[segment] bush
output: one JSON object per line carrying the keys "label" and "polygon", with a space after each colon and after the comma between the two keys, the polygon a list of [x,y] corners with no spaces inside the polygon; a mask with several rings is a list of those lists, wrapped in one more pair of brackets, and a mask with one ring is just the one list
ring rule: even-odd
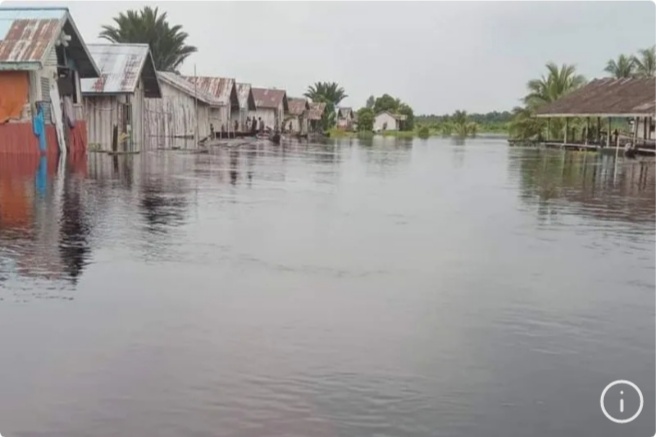
{"label": "bush", "polygon": [[428,126],[424,126],[420,128],[418,132],[418,136],[421,138],[429,138],[430,134],[430,132]]}

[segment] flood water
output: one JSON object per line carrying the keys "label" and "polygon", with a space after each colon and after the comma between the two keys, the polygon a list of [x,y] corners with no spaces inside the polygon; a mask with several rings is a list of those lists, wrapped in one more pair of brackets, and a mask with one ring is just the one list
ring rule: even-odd
{"label": "flood water", "polygon": [[[121,159],[91,154],[86,162],[30,162],[2,156],[0,173],[0,432],[4,437],[31,436],[103,437],[112,436],[315,436],[444,436],[535,437],[652,435],[655,404],[655,163],[581,153],[511,148],[501,139],[473,139],[463,144],[436,138],[425,140],[349,140],[328,143],[246,146],[233,150],[214,148],[209,155],[166,150]],[[645,394],[645,409],[636,421],[624,426],[610,423],[601,412],[598,399],[605,385],[619,378],[635,382]]]}

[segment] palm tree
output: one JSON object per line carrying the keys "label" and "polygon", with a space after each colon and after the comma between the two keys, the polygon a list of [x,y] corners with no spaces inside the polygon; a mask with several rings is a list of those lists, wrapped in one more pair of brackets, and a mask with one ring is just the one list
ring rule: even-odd
{"label": "palm tree", "polygon": [[304,95],[315,102],[320,102],[329,103],[335,106],[339,105],[340,102],[347,97],[343,88],[339,86],[336,82],[316,82],[316,83],[308,87],[308,91]]}
{"label": "palm tree", "polygon": [[509,125],[509,132],[512,137],[518,139],[538,139],[543,136],[544,126],[547,127],[547,134],[553,138],[561,136],[565,125],[565,121],[554,119],[542,122],[534,117],[534,111],[541,106],[554,101],[575,90],[587,82],[585,77],[576,73],[576,66],[563,64],[560,67],[551,62],[546,65],[548,73],[539,79],[531,80],[527,83],[528,93],[522,100],[525,104],[525,108],[515,108],[513,118]]}
{"label": "palm tree", "polygon": [[466,111],[457,110],[451,117],[452,126],[452,130],[458,137],[463,138],[470,136],[475,136],[477,131],[477,124],[469,119]]}
{"label": "palm tree", "polygon": [[610,59],[607,64],[604,70],[609,73],[612,77],[617,78],[628,78],[632,77],[635,73],[636,67],[636,61],[634,57],[622,54],[616,59]]}
{"label": "palm tree", "polygon": [[124,13],[120,13],[118,17],[113,18],[115,25],[103,25],[99,37],[115,43],[144,43],[149,44],[156,69],[160,71],[167,71],[176,72],[188,56],[198,51],[196,47],[185,44],[189,34],[182,31],[182,26],[178,25],[170,26],[166,19],[167,13],[159,14],[158,8],[145,7],[139,11],[129,10]]}
{"label": "palm tree", "polygon": [[545,65],[548,70],[547,76],[543,76],[539,79],[530,80],[527,84],[529,93],[523,99],[527,106],[534,109],[540,106],[554,101],[573,91],[586,83],[585,77],[576,73],[576,69],[574,65],[568,65],[564,64],[560,67],[551,62]]}
{"label": "palm tree", "polygon": [[656,67],[656,47],[654,44],[651,48],[645,49],[639,51],[639,57],[635,57],[634,61],[636,69],[636,75],[640,77],[655,77]]}

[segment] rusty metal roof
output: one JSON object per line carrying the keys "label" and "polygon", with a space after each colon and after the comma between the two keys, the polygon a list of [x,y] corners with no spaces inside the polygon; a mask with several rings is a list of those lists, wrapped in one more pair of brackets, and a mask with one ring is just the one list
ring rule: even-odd
{"label": "rusty metal roof", "polygon": [[63,33],[71,37],[68,43],[67,51],[70,57],[75,61],[81,78],[98,78],[100,73],[81,36],[67,8],[0,8],[0,70],[38,70],[43,68],[46,59]]}
{"label": "rusty metal roof", "polygon": [[196,97],[199,100],[211,106],[225,106],[222,102],[218,101],[214,96],[203,90],[195,87],[195,84],[188,80],[186,78],[175,73],[158,71],[157,74],[158,78],[162,83],[166,83],[175,88],[192,97]]}
{"label": "rusty metal roof", "polygon": [[288,103],[286,93],[284,90],[261,88],[254,88],[253,86],[252,91],[255,101],[256,108],[261,108],[274,109],[278,108],[280,103],[283,103],[285,111],[288,111]]}
{"label": "rusty metal roof", "polygon": [[252,92],[251,84],[241,83],[236,82],[236,86],[239,103],[239,107],[242,109],[255,110],[256,106]]}
{"label": "rusty metal roof", "polygon": [[288,103],[289,113],[293,115],[304,115],[305,110],[309,109],[309,104],[307,100],[303,98],[289,98]]}
{"label": "rusty metal roof", "polygon": [[161,98],[161,92],[152,58],[148,44],[89,44],[88,48],[95,62],[101,71],[101,77],[97,79],[81,79],[81,90],[84,95],[105,94],[132,94],[135,90],[141,77],[142,78],[145,90],[145,97],[152,98]]}
{"label": "rusty metal roof", "polygon": [[187,76],[186,79],[192,83],[197,84],[197,88],[215,97],[216,100],[226,105],[231,105],[238,108],[239,103],[235,83],[235,79],[231,78],[215,77],[209,77],[199,76],[195,77]]}
{"label": "rusty metal roof", "polygon": [[311,120],[321,120],[326,106],[326,103],[320,102],[313,102],[311,103],[310,104],[310,109],[308,118]]}
{"label": "rusty metal roof", "polygon": [[656,107],[655,78],[630,78],[622,79],[607,78],[594,80],[575,91],[561,98],[538,109],[536,115],[540,117],[602,116],[621,117],[648,116],[655,116]]}

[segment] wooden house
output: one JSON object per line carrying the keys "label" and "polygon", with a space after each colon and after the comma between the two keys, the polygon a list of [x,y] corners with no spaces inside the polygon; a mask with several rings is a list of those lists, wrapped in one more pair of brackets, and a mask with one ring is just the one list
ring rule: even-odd
{"label": "wooden house", "polygon": [[288,98],[288,104],[289,114],[286,118],[285,125],[285,131],[295,134],[304,135],[308,133],[308,119],[310,106],[308,101],[304,98]]}
{"label": "wooden house", "polygon": [[353,126],[356,121],[356,117],[354,111],[349,107],[344,107],[342,108],[338,108],[336,115],[336,124],[338,129],[347,130],[351,130],[355,127]]}
{"label": "wooden house", "polygon": [[311,102],[308,116],[309,124],[309,131],[312,132],[318,133],[323,131],[322,119],[325,110],[326,104],[322,102]]}
{"label": "wooden house", "polygon": [[161,98],[145,98],[145,113],[144,134],[150,149],[161,147],[167,148],[178,147],[195,147],[200,140],[214,136],[214,132],[211,120],[212,110],[216,113],[220,111],[224,105],[216,100],[215,97],[197,88],[194,83],[175,73],[167,72],[157,72],[161,93]]}
{"label": "wooden house", "polygon": [[249,112],[250,118],[255,118],[263,120],[266,128],[279,131],[282,127],[285,117],[288,112],[288,101],[286,91],[277,89],[257,88],[252,87],[252,92],[255,102],[255,110]]}
{"label": "wooden house", "polygon": [[36,154],[44,153],[51,154],[87,151],[87,138],[85,122],[82,116],[82,100],[80,80],[84,78],[98,78],[100,73],[67,8],[0,8],[0,152]]}
{"label": "wooden house", "polygon": [[231,78],[198,76],[194,77],[187,76],[186,79],[196,86],[198,90],[211,96],[221,105],[211,109],[210,115],[211,123],[216,134],[220,136],[226,136],[234,132],[235,125],[231,124],[232,115],[240,113],[239,102],[235,79]]}
{"label": "wooden house", "polygon": [[377,114],[374,119],[373,128],[373,132],[392,131],[399,131],[401,128],[401,122],[406,119],[404,115],[394,114],[388,111],[384,111]]}
{"label": "wooden house", "polygon": [[[642,153],[655,154],[656,90],[656,78],[608,78],[596,79],[566,95],[537,109],[535,116],[542,118],[560,120],[564,126],[563,139],[549,139],[544,142],[548,146],[558,146],[563,148],[594,149],[605,147],[628,147]],[[585,133],[578,140],[570,133],[569,120],[579,118],[586,120]],[[612,120],[628,120],[631,126],[630,131],[622,132],[612,128]]]}
{"label": "wooden house", "polygon": [[232,111],[231,122],[234,127],[238,122],[238,132],[250,132],[251,127],[247,125],[247,119],[250,111],[256,111],[255,101],[252,92],[252,88],[250,84],[242,83],[236,83],[236,88],[238,96],[239,106],[239,111]]}
{"label": "wooden house", "polygon": [[144,119],[144,98],[161,98],[161,92],[149,45],[145,44],[89,44],[88,48],[101,73],[101,77],[97,79],[85,79],[81,80],[84,108],[84,116],[87,122],[88,139],[89,144],[98,146],[101,150],[111,150],[113,145],[113,131],[117,126],[117,146],[119,151],[140,151],[145,142]]}

